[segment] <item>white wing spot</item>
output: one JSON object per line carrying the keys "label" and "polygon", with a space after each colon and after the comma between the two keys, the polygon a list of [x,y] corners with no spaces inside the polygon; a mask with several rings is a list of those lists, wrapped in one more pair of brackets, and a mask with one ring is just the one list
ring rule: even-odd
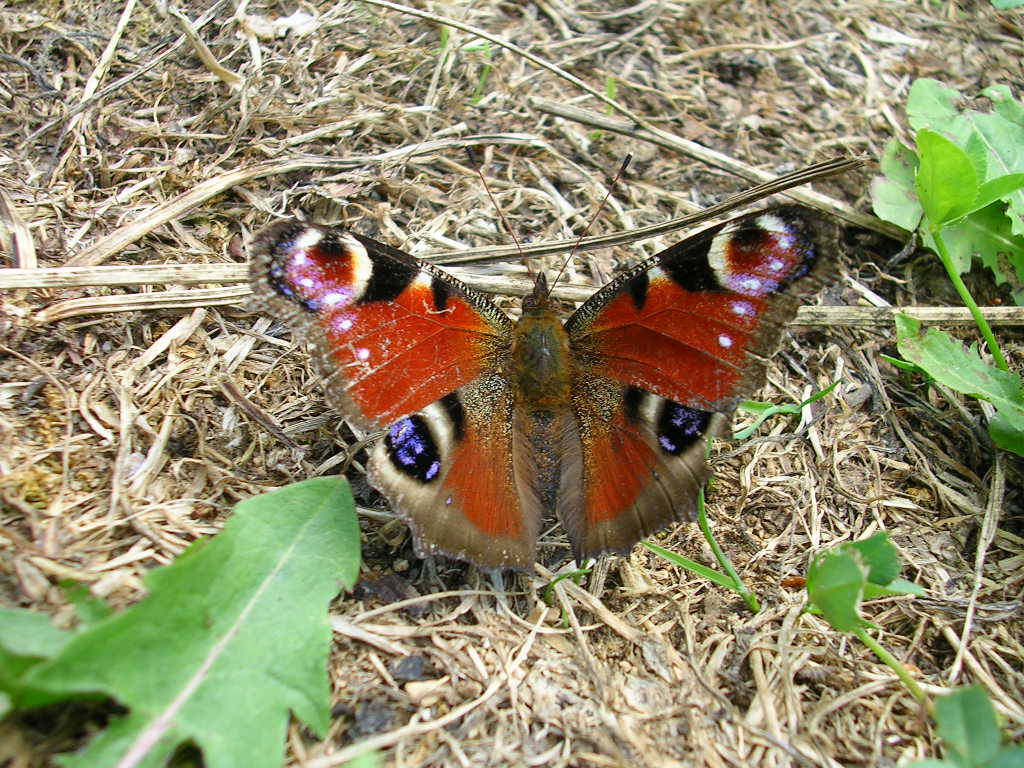
{"label": "white wing spot", "polygon": [[346,296],[343,293],[332,291],[325,294],[322,299],[322,303],[330,307],[334,306],[345,301]]}
{"label": "white wing spot", "polygon": [[751,292],[757,292],[762,288],[762,284],[760,280],[756,278],[749,277],[741,280],[741,286]]}
{"label": "white wing spot", "polygon": [[302,278],[298,281],[300,285],[306,288],[312,288],[315,286],[315,282],[312,278],[306,277],[307,278]]}
{"label": "white wing spot", "polygon": [[749,303],[740,301],[733,301],[730,307],[733,313],[740,316],[749,316],[754,314],[753,309]]}
{"label": "white wing spot", "polygon": [[721,334],[718,338],[718,342],[721,347],[726,348],[730,348],[734,343],[731,337],[725,334]]}
{"label": "white wing spot", "polygon": [[770,269],[775,272],[781,272],[785,267],[785,263],[778,259],[773,259],[769,264]]}
{"label": "white wing spot", "polygon": [[333,330],[336,332],[341,333],[349,331],[353,326],[353,320],[347,314],[342,316],[333,318],[331,322]]}
{"label": "white wing spot", "polygon": [[367,348],[358,348],[356,351],[356,358],[362,362],[366,362],[370,357],[370,350]]}

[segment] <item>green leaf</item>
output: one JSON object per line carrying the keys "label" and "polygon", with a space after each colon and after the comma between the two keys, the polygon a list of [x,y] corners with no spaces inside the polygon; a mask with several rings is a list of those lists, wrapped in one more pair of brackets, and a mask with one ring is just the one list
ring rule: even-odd
{"label": "green leaf", "polygon": [[726,575],[684,556],[662,547],[647,540],[642,540],[642,544],[656,554],[674,564],[687,569],[723,587],[736,590],[736,583]]}
{"label": "green leaf", "polygon": [[863,621],[859,614],[859,607],[867,580],[868,570],[856,553],[828,550],[815,557],[809,569],[806,586],[810,604],[817,608],[835,630],[842,632],[850,632],[862,625]]}
{"label": "green leaf", "polygon": [[897,346],[901,355],[907,360],[917,365],[937,381],[962,393],[992,402],[999,414],[1000,422],[997,429],[1001,434],[1024,433],[1024,393],[1020,376],[991,366],[982,361],[976,349],[968,349],[944,332],[932,329],[923,332],[919,321],[904,315],[896,315]]}
{"label": "green leaf", "polygon": [[[1011,234],[1010,220],[1005,216],[1005,204],[995,203],[973,213],[962,221],[949,225],[943,229],[942,236],[948,252],[961,274],[968,271],[975,256],[994,273],[998,284],[1009,283],[1012,287],[1021,285],[1024,274],[1024,237]],[[923,238],[924,245],[936,251],[933,238],[927,232]],[[1020,289],[1018,303],[1024,302],[1024,289]]]}
{"label": "green leaf", "polygon": [[1001,412],[997,412],[994,418],[989,422],[988,431],[991,438],[996,445],[1005,450],[1024,456],[1024,425],[1019,422],[1014,422],[1012,418]]}
{"label": "green leaf", "polygon": [[958,92],[933,79],[923,78],[917,80],[912,84],[908,95],[907,108],[908,122],[916,130],[949,127],[958,115],[956,105],[960,97]]}
{"label": "green leaf", "polygon": [[915,179],[919,162],[915,151],[896,140],[890,140],[886,146],[879,166],[885,177],[877,177],[872,180],[871,191],[873,209],[876,215],[909,231],[915,230],[919,224],[923,211],[917,198]]}
{"label": "green leaf", "polygon": [[912,373],[925,373],[918,366],[903,360],[887,355],[883,353],[879,356],[888,363],[901,370]]}
{"label": "green leaf", "polygon": [[1024,188],[1024,173],[1013,173],[994,178],[984,183],[979,187],[978,196],[975,202],[975,209],[982,208],[999,200],[1010,197],[1016,191]]}
{"label": "green leaf", "polygon": [[856,550],[861,556],[862,561],[868,568],[867,581],[872,584],[884,586],[890,584],[898,577],[901,566],[899,552],[890,540],[888,531],[882,531],[866,539],[844,543],[839,549],[844,550]]}
{"label": "green leaf", "polygon": [[804,407],[825,397],[835,389],[840,382],[836,381],[827,387],[813,394],[801,403],[777,405],[755,401],[745,401],[739,406],[742,410],[758,415],[753,423],[733,434],[734,439],[745,440],[755,433],[766,420],[776,415],[782,414],[789,415],[799,415]]}
{"label": "green leaf", "polygon": [[929,228],[935,231],[943,225],[964,215],[969,211],[978,195],[979,178],[968,154],[958,146],[940,133],[926,129],[918,132],[916,140],[920,163],[916,179],[916,191],[929,223]]}
{"label": "green leaf", "polygon": [[[1024,125],[1024,106],[1013,98],[1011,89],[1005,83],[986,87],[980,94],[992,101],[995,109],[995,113],[1012,123]],[[1020,0],[1019,4],[1024,6],[1024,0]]]}
{"label": "green leaf", "polygon": [[1001,750],[984,768],[1022,768],[1024,765],[1024,748],[1020,747],[1009,747]]}
{"label": "green leaf", "polygon": [[109,694],[131,710],[129,715],[114,722],[81,753],[63,758],[63,766],[106,766],[130,757],[141,766],[162,766],[177,745],[190,740],[202,749],[206,766],[280,767],[289,710],[321,736],[329,725],[329,689],[325,670],[331,635],[326,607],[342,585],[352,586],[359,569],[359,531],[348,486],[342,478],[317,478],[243,501],[218,537],[190,549],[172,565],[153,572],[145,579],[151,595],[140,603],[85,630],[70,640],[58,657],[33,669],[29,682],[52,688]]}
{"label": "green leaf", "polygon": [[379,768],[382,764],[381,754],[375,750],[369,750],[362,753],[345,764],[344,768]]}
{"label": "green leaf", "polygon": [[55,627],[49,615],[22,609],[12,609],[0,608],[0,691],[4,694],[5,708],[39,706],[67,698],[63,694],[54,693],[24,680],[33,669],[60,652],[72,637],[72,633]]}
{"label": "green leaf", "polygon": [[993,758],[999,751],[1001,738],[995,711],[984,689],[976,685],[956,690],[935,700],[935,717],[938,724],[938,732],[957,763],[966,766],[982,766]]}
{"label": "green leaf", "polygon": [[966,141],[962,147],[969,159],[974,169],[977,178],[980,182],[986,178],[988,165],[988,151],[984,141],[979,133],[972,131],[968,136]]}
{"label": "green leaf", "polygon": [[50,617],[45,614],[24,609],[16,609],[0,608],[0,649],[17,656],[43,659],[52,657],[61,651],[71,637],[71,633],[54,626]]}
{"label": "green leaf", "polygon": [[103,600],[93,595],[86,586],[77,582],[68,580],[60,584],[68,601],[74,606],[79,619],[84,627],[98,622],[111,615],[111,609]]}
{"label": "green leaf", "polygon": [[923,596],[926,592],[920,585],[906,580],[898,578],[884,585],[880,585],[869,583],[865,585],[864,601],[881,597],[894,596]]}

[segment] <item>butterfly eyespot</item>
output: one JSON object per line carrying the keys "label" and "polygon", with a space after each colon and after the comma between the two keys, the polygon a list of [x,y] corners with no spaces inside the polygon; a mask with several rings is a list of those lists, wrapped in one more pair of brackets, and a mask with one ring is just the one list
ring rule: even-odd
{"label": "butterfly eyespot", "polygon": [[385,439],[387,452],[393,466],[402,473],[424,483],[434,480],[439,474],[441,467],[439,450],[425,419],[417,414],[396,422],[390,429]]}
{"label": "butterfly eyespot", "polygon": [[662,404],[661,412],[657,424],[657,439],[662,449],[673,456],[683,452],[691,445],[702,437],[707,430],[712,414],[708,412],[690,408],[666,399]]}

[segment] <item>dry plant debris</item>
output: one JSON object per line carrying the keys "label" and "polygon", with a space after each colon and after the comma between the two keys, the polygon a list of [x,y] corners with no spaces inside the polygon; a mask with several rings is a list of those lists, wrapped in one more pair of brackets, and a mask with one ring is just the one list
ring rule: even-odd
{"label": "dry plant debris", "polygon": [[[0,208],[8,268],[181,266],[158,285],[117,286],[55,281],[5,291],[0,319],[0,536],[3,603],[45,611],[67,626],[74,616],[57,582],[74,578],[118,608],[142,598],[141,576],[220,528],[232,504],[266,488],[339,469],[359,439],[326,410],[301,347],[216,273],[197,287],[185,268],[241,265],[246,234],[282,215],[346,225],[417,253],[509,243],[461,147],[480,148],[497,204],[525,243],[564,239],[582,230],[626,152],[637,158],[590,233],[620,232],[695,211],[750,183],[632,134],[621,135],[544,111],[544,102],[603,113],[607,81],[615,79],[614,99],[644,128],[696,142],[741,166],[776,175],[838,153],[878,155],[887,137],[904,134],[900,108],[911,80],[930,75],[968,93],[997,82],[1022,85],[1021,16],[996,12],[986,3],[568,3],[431,5],[428,10],[512,42],[581,82],[459,29],[372,3],[82,2],[13,2],[0,9]],[[365,585],[335,605],[334,726],[322,744],[296,726],[289,735],[289,765],[339,766],[359,739],[378,744],[393,765],[764,765],[887,765],[934,753],[937,738],[904,689],[870,653],[800,612],[802,597],[784,581],[803,572],[815,549],[888,529],[928,598],[882,602],[870,613],[886,644],[930,690],[974,680],[985,685],[1013,735],[1024,730],[1021,465],[994,457],[975,404],[900,378],[878,355],[892,349],[892,327],[883,319],[864,329],[818,328],[789,342],[773,366],[764,399],[797,401],[837,378],[843,386],[799,426],[778,422],[767,436],[720,451],[709,503],[717,534],[766,607],[752,617],[732,597],[638,550],[612,567],[598,595],[563,582],[555,609],[538,600],[539,579],[516,577],[497,583],[458,563],[412,559],[404,527],[374,508],[364,516]],[[925,259],[890,262],[900,244],[851,228],[842,273],[825,303],[940,304],[948,294]],[[23,765],[49,765],[53,753],[77,747],[84,733],[42,717],[0,725],[2,758]],[[573,282],[600,286],[622,265],[673,241],[666,237],[576,259]],[[817,190],[863,213],[870,169],[821,183]],[[501,287],[526,274],[515,258],[465,267]],[[693,557],[708,556],[694,526],[680,526],[661,541]],[[565,541],[546,536],[548,564],[565,563]],[[1020,366],[1020,337],[1007,330],[1004,349]]]}

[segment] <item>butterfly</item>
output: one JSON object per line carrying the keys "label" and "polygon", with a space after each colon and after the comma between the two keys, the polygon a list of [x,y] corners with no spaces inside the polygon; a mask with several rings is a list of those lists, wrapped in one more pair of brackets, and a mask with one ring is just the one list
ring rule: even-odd
{"label": "butterfly", "polygon": [[767,359],[776,349],[784,325],[820,285],[834,250],[835,226],[815,213],[793,205],[746,215],[687,238],[621,274],[584,303],[564,322],[541,273],[516,322],[484,296],[430,263],[361,234],[296,222],[277,222],[256,235],[251,246],[251,283],[260,306],[312,343],[330,405],[363,430],[384,430],[384,437],[371,450],[366,476],[410,525],[418,555],[441,553],[489,568],[532,568],[542,521],[556,515],[567,534],[578,563],[608,551],[626,553],[635,543],[672,522],[694,519],[697,495],[711,473],[705,462],[705,437],[727,433],[735,407],[763,384]]}

